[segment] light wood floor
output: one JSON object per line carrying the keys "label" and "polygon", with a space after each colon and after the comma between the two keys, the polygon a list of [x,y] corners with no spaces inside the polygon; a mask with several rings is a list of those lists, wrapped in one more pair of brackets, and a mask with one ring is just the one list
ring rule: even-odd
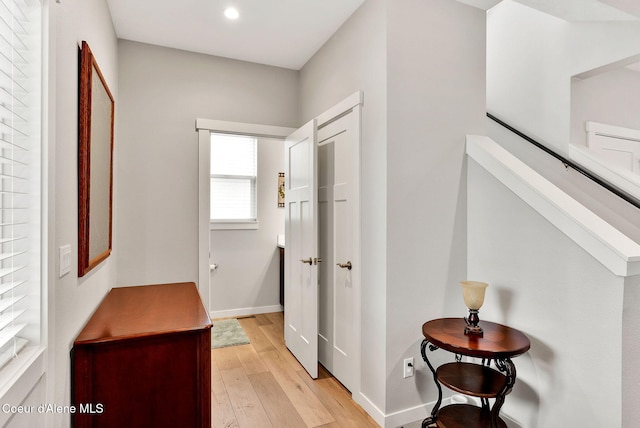
{"label": "light wood floor", "polygon": [[212,428],[260,428],[264,427],[283,428],[297,428],[378,427],[375,421],[365,413],[363,409],[351,399],[349,392],[321,366],[319,378],[314,381],[286,348],[283,337],[283,313],[273,313],[238,319],[250,339],[251,344],[217,349],[212,349]]}

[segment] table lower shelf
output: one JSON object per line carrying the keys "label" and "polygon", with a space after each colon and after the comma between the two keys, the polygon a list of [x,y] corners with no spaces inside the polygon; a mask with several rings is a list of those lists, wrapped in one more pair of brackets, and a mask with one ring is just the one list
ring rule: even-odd
{"label": "table lower shelf", "polygon": [[[490,413],[479,407],[467,404],[454,404],[443,407],[439,410],[437,416],[436,426],[440,428],[491,428]],[[507,428],[506,423],[498,416],[497,425],[498,428]]]}
{"label": "table lower shelf", "polygon": [[507,382],[507,377],[497,371],[485,366],[477,364],[462,362],[446,363],[439,367],[436,371],[438,379],[442,384],[455,391],[468,395],[485,398],[494,398],[504,389]]}

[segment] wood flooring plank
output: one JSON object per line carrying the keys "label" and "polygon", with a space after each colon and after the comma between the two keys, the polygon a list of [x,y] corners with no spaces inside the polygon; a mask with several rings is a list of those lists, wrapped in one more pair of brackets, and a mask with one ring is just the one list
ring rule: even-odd
{"label": "wood flooring plank", "polygon": [[[275,427],[338,428],[342,427],[373,428],[379,426],[351,398],[350,393],[323,367],[319,365],[319,378],[313,381],[285,346],[283,334],[284,321],[282,312],[238,319],[252,342],[246,345],[212,350],[212,428],[250,428]],[[230,390],[225,386],[230,383]]]}
{"label": "wood flooring plank", "polygon": [[326,409],[331,413],[341,427],[364,428],[368,427],[375,428],[380,427],[358,404],[353,401],[350,392],[324,369],[321,365],[319,378],[315,380],[310,377],[306,371],[302,370],[297,372],[298,375],[318,398]]}
{"label": "wood flooring plank", "polygon": [[284,336],[285,326],[284,317],[283,313],[274,313],[266,315],[271,319],[273,326],[273,330],[282,341],[284,344]]}
{"label": "wood flooring plank", "polygon": [[218,348],[212,350],[212,360],[220,371],[235,368],[241,367],[241,363],[233,347],[226,347],[224,348]]}
{"label": "wood flooring plank", "polygon": [[269,325],[264,325],[259,327],[260,331],[267,337],[271,344],[275,347],[280,347],[285,346],[284,334],[276,325],[271,324]]}
{"label": "wood flooring plank", "polygon": [[270,319],[272,323],[278,325],[283,326],[284,324],[284,312],[277,312],[273,313],[269,313],[263,315]]}
{"label": "wood flooring plank", "polygon": [[237,346],[234,347],[237,356],[246,374],[249,375],[258,373],[267,372],[268,370],[253,346],[250,344],[247,345]]}
{"label": "wood flooring plank", "polygon": [[246,318],[244,319],[240,319],[239,322],[245,331],[249,339],[251,344],[255,349],[258,352],[266,351],[274,349],[272,344],[270,340],[266,337],[260,328],[256,318]]}
{"label": "wood flooring plank", "polygon": [[276,326],[272,325],[267,326],[261,326],[260,329],[264,334],[270,341],[275,349],[281,356],[289,365],[294,372],[303,369],[302,365],[298,361],[291,353],[287,347],[284,340],[283,333],[278,330]]}
{"label": "wood flooring plank", "polygon": [[212,428],[238,428],[238,424],[228,395],[221,376],[216,364],[212,363],[212,380],[211,384],[212,388]]}
{"label": "wood flooring plank", "polygon": [[249,428],[262,427],[266,428],[273,427],[263,407],[261,402],[242,368],[231,368],[233,369],[221,370],[220,373],[226,389],[238,423],[239,428]]}
{"label": "wood flooring plank", "polygon": [[273,323],[270,318],[267,314],[259,314],[254,316],[258,325],[268,325],[273,324]]}
{"label": "wood flooring plank", "polygon": [[272,373],[267,372],[247,376],[261,401],[270,420],[274,427],[281,428],[296,428],[307,427],[300,414],[296,410],[294,406],[274,377]]}
{"label": "wood flooring plank", "polygon": [[290,366],[277,351],[268,351],[260,354],[265,364],[273,375],[308,427],[314,427],[336,421],[332,416],[300,377],[296,373],[292,371]]}

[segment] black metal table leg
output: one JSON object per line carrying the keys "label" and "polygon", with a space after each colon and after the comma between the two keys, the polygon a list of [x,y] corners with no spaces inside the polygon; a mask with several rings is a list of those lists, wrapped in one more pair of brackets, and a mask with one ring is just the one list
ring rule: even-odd
{"label": "black metal table leg", "polygon": [[422,428],[434,427],[438,426],[436,424],[437,414],[439,409],[442,402],[442,388],[439,381],[437,377],[436,371],[430,362],[426,354],[426,349],[428,345],[430,352],[439,348],[432,344],[430,344],[428,340],[424,339],[421,345],[421,354],[424,361],[425,361],[432,373],[434,381],[438,389],[438,399],[431,412],[431,416],[424,419],[422,423]]}
{"label": "black metal table leg", "polygon": [[496,359],[495,364],[499,371],[505,375],[507,379],[503,388],[497,396],[494,404],[491,410],[491,427],[498,427],[498,416],[501,408],[505,401],[506,396],[510,393],[515,383],[516,377],[516,369],[514,364],[509,357],[504,359]]}

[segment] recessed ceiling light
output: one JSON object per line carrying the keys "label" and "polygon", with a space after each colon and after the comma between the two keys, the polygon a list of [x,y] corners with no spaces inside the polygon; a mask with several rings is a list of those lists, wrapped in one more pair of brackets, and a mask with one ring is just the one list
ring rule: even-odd
{"label": "recessed ceiling light", "polygon": [[239,18],[239,14],[238,10],[232,7],[228,7],[230,8],[225,9],[224,13],[225,17],[231,20],[235,20]]}

